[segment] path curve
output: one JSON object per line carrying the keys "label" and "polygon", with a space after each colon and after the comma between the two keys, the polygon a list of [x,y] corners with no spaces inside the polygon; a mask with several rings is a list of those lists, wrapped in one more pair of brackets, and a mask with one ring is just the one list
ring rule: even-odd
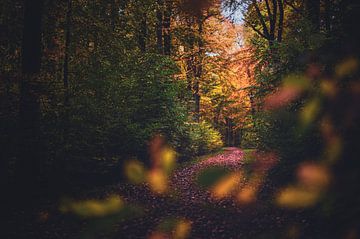
{"label": "path curve", "polygon": [[186,204],[195,204],[215,203],[209,192],[202,190],[198,186],[195,181],[198,173],[207,168],[215,166],[224,166],[231,169],[238,169],[242,167],[243,163],[244,152],[238,148],[232,147],[227,147],[229,148],[224,148],[224,152],[222,152],[186,167],[180,169],[175,172],[173,177],[171,181],[171,188],[175,190],[179,195],[181,199]]}

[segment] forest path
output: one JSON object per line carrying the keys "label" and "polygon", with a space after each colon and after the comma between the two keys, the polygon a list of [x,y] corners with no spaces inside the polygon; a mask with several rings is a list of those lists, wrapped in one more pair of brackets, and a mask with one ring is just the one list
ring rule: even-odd
{"label": "forest path", "polygon": [[[214,166],[222,166],[236,172],[245,170],[248,163],[243,150],[236,148],[225,148],[222,152],[201,158],[192,162],[183,164],[173,172],[168,192],[163,194],[157,194],[151,191],[146,184],[136,185],[125,183],[120,183],[96,188],[84,194],[81,198],[87,200],[105,197],[116,194],[123,198],[127,205],[131,205],[141,209],[140,214],[130,211],[126,216],[90,219],[82,219],[69,214],[63,214],[59,212],[59,204],[49,201],[49,207],[41,209],[40,213],[35,214],[41,218],[29,224],[30,220],[25,221],[32,214],[15,215],[13,224],[18,225],[19,220],[23,217],[24,222],[17,231],[21,230],[24,235],[28,238],[46,239],[55,238],[80,239],[78,238],[95,239],[141,238],[148,239],[183,238],[158,233],[164,229],[160,227],[175,221],[180,221],[189,223],[191,230],[188,238],[220,239],[243,238],[284,238],[282,229],[287,225],[305,225],[306,223],[301,215],[276,208],[266,195],[261,191],[254,202],[244,205],[239,204],[235,197],[230,195],[220,200],[214,198],[210,191],[200,186],[198,182],[198,175],[205,170]],[[262,188],[266,188],[270,183],[264,180]],[[11,236],[7,238],[18,238]]]}
{"label": "forest path", "polygon": [[244,155],[243,151],[237,148],[233,147],[228,147],[222,152],[206,158],[200,161],[179,169],[175,172],[173,177],[171,181],[172,188],[180,195],[181,200],[187,203],[195,205],[199,204],[210,203],[215,203],[209,191],[201,190],[196,183],[196,176],[202,171],[208,168],[219,166],[223,166],[232,169],[240,169],[243,164],[243,159]]}
{"label": "forest path", "polygon": [[227,197],[220,200],[213,197],[209,191],[202,188],[196,183],[197,176],[202,171],[215,166],[223,166],[229,169],[237,170],[241,170],[244,164],[244,153],[241,149],[233,147],[228,147],[222,152],[181,167],[174,172],[170,185],[171,191],[166,195],[158,195],[153,193],[146,187],[135,186],[130,188],[120,188],[120,194],[130,203],[136,202],[145,207],[145,216],[121,225],[117,235],[123,238],[147,238],[154,233],[159,224],[175,218],[185,220],[191,222],[191,238],[255,238],[265,232],[271,235],[276,232],[275,228],[279,227],[283,222],[281,212],[269,206],[269,203],[260,199],[255,203],[244,206],[239,205],[234,198]]}

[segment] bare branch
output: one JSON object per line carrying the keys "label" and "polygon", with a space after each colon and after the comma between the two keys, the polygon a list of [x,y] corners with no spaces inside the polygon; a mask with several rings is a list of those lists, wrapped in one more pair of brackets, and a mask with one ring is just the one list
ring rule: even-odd
{"label": "bare branch", "polygon": [[251,23],[248,21],[244,19],[245,23],[249,25],[254,31],[264,38],[268,40],[269,40],[268,36],[267,36],[264,34]]}
{"label": "bare branch", "polygon": [[263,32],[265,32],[261,35],[265,35],[267,40],[268,38],[269,40],[269,31],[266,25],[265,21],[257,4],[256,0],[254,0],[252,1],[255,8],[255,9],[260,21],[263,28]]}
{"label": "bare branch", "polygon": [[302,15],[303,15],[303,11],[295,6],[293,4],[286,0],[284,0],[284,4],[288,5],[290,7],[296,12]]}

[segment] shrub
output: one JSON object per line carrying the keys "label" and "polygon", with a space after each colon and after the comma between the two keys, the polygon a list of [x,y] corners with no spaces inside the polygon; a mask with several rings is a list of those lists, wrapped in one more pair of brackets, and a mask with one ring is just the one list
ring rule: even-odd
{"label": "shrub", "polygon": [[221,134],[210,124],[204,121],[197,123],[187,123],[186,126],[179,139],[180,145],[180,151],[184,153],[181,155],[185,158],[191,157],[208,153],[213,152],[219,149],[224,145],[221,139]]}

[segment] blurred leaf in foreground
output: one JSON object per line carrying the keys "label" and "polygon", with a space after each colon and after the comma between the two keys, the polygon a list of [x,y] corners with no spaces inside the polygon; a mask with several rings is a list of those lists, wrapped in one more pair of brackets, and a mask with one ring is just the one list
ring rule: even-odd
{"label": "blurred leaf in foreground", "polygon": [[220,180],[225,177],[229,174],[230,170],[225,168],[226,167],[215,166],[214,167],[210,167],[200,172],[197,177],[197,184],[205,188],[210,188],[210,187],[215,185]]}
{"label": "blurred leaf in foreground", "polygon": [[124,206],[124,202],[118,195],[114,195],[102,200],[89,199],[91,200],[76,201],[65,203],[60,206],[60,210],[65,213],[69,212],[81,217],[87,218],[98,217],[102,217],[118,213]]}
{"label": "blurred leaf in foreground", "polygon": [[310,83],[309,79],[304,76],[300,75],[288,75],[283,81],[283,83],[278,90],[271,94],[265,97],[264,102],[264,108],[268,110],[271,110],[280,108],[284,106],[285,106],[299,97],[302,93],[303,92],[309,88],[310,84]]}
{"label": "blurred leaf in foreground", "polygon": [[306,162],[301,164],[298,168],[297,173],[297,177],[298,181],[297,185],[287,187],[279,192],[276,197],[276,202],[279,206],[289,208],[304,208],[311,207],[318,203],[321,197],[326,190],[329,185],[331,180],[331,176],[329,171],[327,167],[318,163],[312,162]]}
{"label": "blurred leaf in foreground", "polygon": [[284,189],[279,192],[276,199],[276,203],[281,207],[290,208],[304,208],[312,206],[314,206],[317,202],[320,197],[320,192],[316,190],[315,191],[307,189],[302,187],[296,186],[291,186]]}
{"label": "blurred leaf in foreground", "polygon": [[335,72],[336,76],[341,78],[355,73],[358,69],[359,65],[359,61],[355,58],[353,57],[349,57],[351,58],[348,58],[343,61],[335,67]]}
{"label": "blurred leaf in foreground", "polygon": [[300,113],[300,120],[303,126],[307,126],[315,120],[318,115],[320,111],[321,102],[319,98],[316,98],[312,99],[308,102],[305,105],[302,109]]}
{"label": "blurred leaf in foreground", "polygon": [[165,238],[180,239],[184,239],[189,237],[191,230],[191,223],[189,220],[182,218],[168,218],[164,220],[157,226],[155,233],[154,231],[150,236],[149,239],[161,239]]}
{"label": "blurred leaf in foreground", "polygon": [[166,192],[168,188],[168,178],[166,174],[161,170],[157,169],[153,170],[151,170],[148,174],[147,179],[147,183],[148,181],[151,190],[157,193],[161,194]]}
{"label": "blurred leaf in foreground", "polygon": [[125,174],[130,182],[137,184],[144,182],[146,178],[146,170],[141,162],[135,160],[131,160],[125,164]]}
{"label": "blurred leaf in foreground", "polygon": [[212,194],[215,198],[220,199],[221,199],[232,194],[233,191],[237,189],[237,187],[241,182],[243,177],[242,174],[243,173],[237,172],[233,173],[232,173],[227,176],[222,178],[220,181],[215,184],[212,190]]}

